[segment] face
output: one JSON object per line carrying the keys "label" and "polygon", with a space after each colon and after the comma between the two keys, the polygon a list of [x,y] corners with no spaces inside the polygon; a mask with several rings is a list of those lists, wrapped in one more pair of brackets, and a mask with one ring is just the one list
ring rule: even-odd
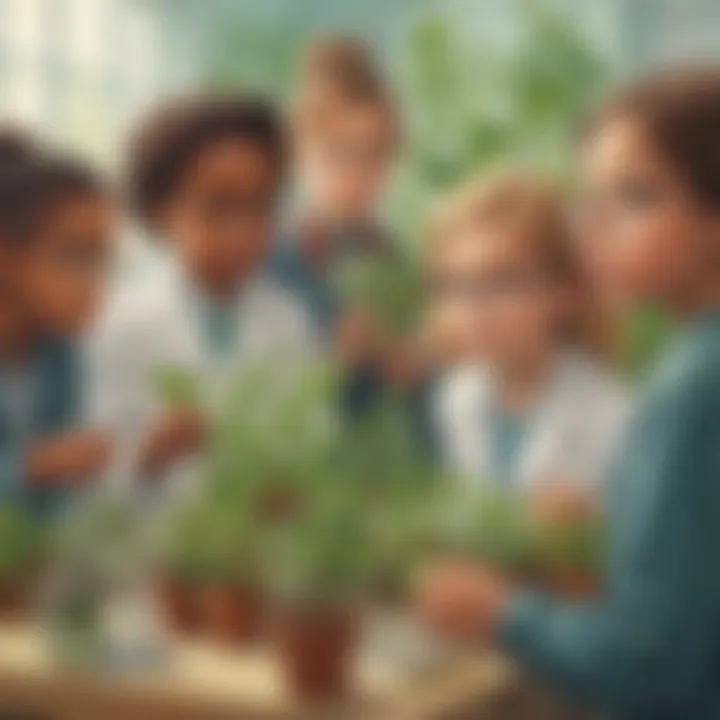
{"label": "face", "polygon": [[502,366],[524,363],[547,352],[553,344],[565,299],[564,292],[551,281],[526,252],[490,234],[484,239],[472,231],[454,239],[440,254],[431,273],[434,292],[434,309],[438,323],[444,323],[444,336],[449,337],[460,355],[470,361],[483,359]]}
{"label": "face", "polygon": [[16,250],[14,262],[17,298],[34,323],[47,331],[67,335],[79,333],[86,328],[101,301],[113,245],[114,215],[110,200],[94,193],[64,199],[57,208],[53,209],[42,223],[31,243],[24,248]]}
{"label": "face", "polygon": [[300,177],[300,183],[306,193],[311,206],[329,218],[340,222],[361,220],[372,214],[376,203],[383,191],[390,172],[394,153],[394,141],[391,121],[385,108],[368,104],[336,109],[322,131],[310,129],[296,143],[296,164]]}
{"label": "face", "polygon": [[186,268],[212,291],[231,291],[257,268],[266,251],[272,228],[274,203],[278,180],[276,168],[265,150],[250,141],[230,139],[216,142],[203,150],[189,169],[163,214],[162,225],[168,237],[172,238]]}
{"label": "face", "polygon": [[706,213],[693,198],[687,185],[654,145],[641,123],[631,118],[618,118],[601,128],[588,142],[585,152],[586,195],[580,219],[580,228],[592,277],[608,299],[622,303],[657,302],[666,305],[681,305],[703,275],[703,266],[707,267],[706,253],[718,231],[717,222]]}

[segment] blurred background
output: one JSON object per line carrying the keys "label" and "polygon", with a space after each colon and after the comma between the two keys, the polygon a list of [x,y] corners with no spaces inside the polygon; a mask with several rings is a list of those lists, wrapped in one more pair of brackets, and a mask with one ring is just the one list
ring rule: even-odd
{"label": "blurred background", "polygon": [[511,155],[561,172],[567,160],[568,129],[589,100],[616,77],[670,60],[720,53],[720,4],[715,0],[367,0],[35,0],[0,0],[0,115],[24,120],[59,142],[111,166],[128,124],[139,111],[159,96],[199,87],[256,87],[286,99],[299,50],[322,30],[347,30],[369,42],[382,57],[400,93],[408,127],[406,155],[388,210],[408,238],[414,235],[413,223],[429,196],[478,166]]}

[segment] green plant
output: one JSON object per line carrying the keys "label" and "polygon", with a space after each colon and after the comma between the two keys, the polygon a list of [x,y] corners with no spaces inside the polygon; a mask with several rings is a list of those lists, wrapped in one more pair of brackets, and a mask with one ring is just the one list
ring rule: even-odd
{"label": "green plant", "polygon": [[538,552],[542,566],[550,570],[581,570],[595,574],[601,571],[602,566],[605,535],[603,526],[599,519],[586,519],[582,520],[545,522],[540,526],[538,534]]}
{"label": "green plant", "polygon": [[199,381],[193,372],[183,367],[170,364],[166,364],[156,368],[153,373],[152,380],[156,395],[167,405],[172,407],[185,408],[197,407],[201,399]]}
{"label": "green plant", "polygon": [[45,558],[47,549],[47,538],[44,529],[40,523],[20,507],[7,502],[0,505],[0,581],[7,581],[24,580],[32,573],[38,571]]}
{"label": "green plant", "polygon": [[260,549],[257,520],[243,506],[225,501],[221,496],[205,493],[203,497],[178,507],[169,519],[162,539],[161,557],[166,569],[173,577],[192,582],[210,582],[233,583],[254,579],[259,571],[259,553]]}
{"label": "green plant", "polygon": [[396,262],[381,258],[362,257],[348,261],[337,279],[338,291],[345,306],[358,307],[368,312],[380,322],[392,335],[403,334],[414,327],[422,304],[423,286],[421,274],[417,265],[412,258],[405,258]]}

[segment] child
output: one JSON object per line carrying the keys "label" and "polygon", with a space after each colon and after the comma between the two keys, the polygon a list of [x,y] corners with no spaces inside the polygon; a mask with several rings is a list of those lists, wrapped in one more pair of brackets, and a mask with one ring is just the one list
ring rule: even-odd
{"label": "child", "polygon": [[347,401],[351,413],[360,413],[371,404],[382,383],[382,374],[377,319],[340,307],[337,285],[341,269],[348,259],[370,256],[389,263],[400,259],[385,230],[377,219],[377,204],[384,191],[396,157],[399,135],[398,119],[389,89],[366,49],[353,39],[336,37],[317,42],[308,51],[296,96],[293,119],[294,157],[301,204],[293,227],[283,240],[273,260],[273,268],[282,282],[301,296],[328,338],[337,345],[342,359],[355,370],[347,391]]}
{"label": "child", "polygon": [[458,194],[439,223],[430,254],[437,313],[451,318],[459,368],[448,372],[438,387],[438,428],[449,464],[467,477],[490,480],[507,488],[534,491],[566,483],[591,489],[604,472],[626,409],[626,394],[601,361],[608,344],[606,322],[585,282],[571,243],[559,198],[540,181],[528,176],[508,174],[488,183],[474,182]]}
{"label": "child", "polygon": [[203,441],[203,422],[197,411],[162,408],[152,386],[152,375],[163,365],[181,366],[207,382],[218,382],[260,355],[289,369],[300,364],[311,353],[314,331],[307,316],[280,287],[259,271],[273,228],[275,204],[284,175],[284,139],[278,116],[265,102],[245,97],[184,99],[154,113],[143,121],[129,149],[128,188],[133,209],[148,229],[160,237],[171,258],[166,271],[152,281],[121,294],[109,310],[95,337],[95,413],[114,427],[123,446],[121,462],[114,463],[115,471],[162,477],[183,458],[198,451]]}
{"label": "child", "polygon": [[441,629],[492,639],[516,660],[569,695],[574,694],[620,718],[715,718],[720,716],[720,577],[715,568],[720,536],[720,313],[719,252],[720,224],[720,71],[711,68],[663,75],[640,82],[608,103],[591,127],[583,146],[588,188],[585,224],[592,249],[593,274],[604,289],[625,301],[654,301],[672,313],[684,326],[646,384],[642,399],[627,429],[607,488],[609,537],[605,591],[593,602],[579,606],[527,592],[515,592],[486,568],[448,563],[429,574],[419,596],[425,616]]}
{"label": "child", "polygon": [[3,320],[0,342],[0,492],[3,498],[18,500],[40,514],[55,513],[71,494],[69,490],[95,478],[103,469],[108,458],[109,440],[101,431],[78,425],[82,408],[80,339],[99,301],[112,244],[113,212],[109,195],[100,179],[89,169],[72,161],[46,157],[29,151],[1,169],[0,240],[2,254]]}

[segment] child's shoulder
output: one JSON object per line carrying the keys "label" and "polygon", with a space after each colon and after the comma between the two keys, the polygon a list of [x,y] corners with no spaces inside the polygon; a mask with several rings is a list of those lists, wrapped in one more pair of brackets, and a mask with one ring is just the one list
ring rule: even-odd
{"label": "child's shoulder", "polygon": [[144,277],[125,283],[121,283],[111,291],[94,329],[96,336],[119,335],[141,342],[144,336],[152,336],[157,330],[166,326],[169,318],[174,316],[179,311],[174,302],[174,275],[166,268],[156,270]]}
{"label": "child's shoulder", "polygon": [[565,354],[561,357],[559,369],[560,383],[572,393],[591,402],[605,398],[619,401],[627,399],[630,393],[630,389],[619,373],[608,364],[602,362],[583,352],[573,351]]}

